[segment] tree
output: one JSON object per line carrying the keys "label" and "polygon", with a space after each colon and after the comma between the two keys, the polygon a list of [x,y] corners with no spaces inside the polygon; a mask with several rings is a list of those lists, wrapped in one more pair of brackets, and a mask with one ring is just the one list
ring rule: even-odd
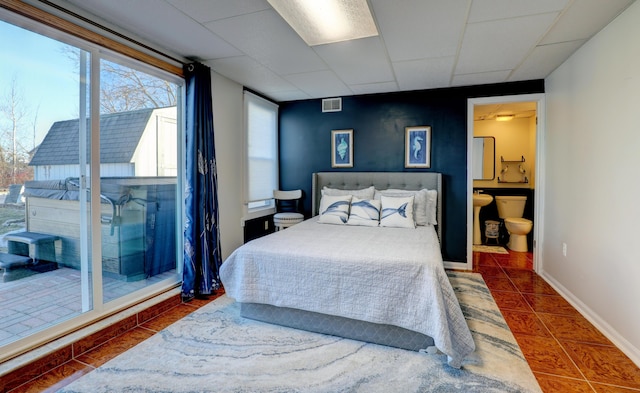
{"label": "tree", "polygon": [[[127,66],[116,63],[102,58],[100,68],[100,79],[101,83],[100,110],[101,114],[110,113],[115,113],[150,108],[158,108],[176,106],[178,98],[177,86],[165,80]],[[63,47],[63,52],[74,64],[76,68],[80,70],[80,57],[82,52],[77,48],[70,46]]]}
{"label": "tree", "polygon": [[177,105],[177,92],[176,87],[167,81],[123,65],[104,60],[101,63],[101,113],[114,113],[147,108],[157,108],[173,106]]}
{"label": "tree", "polygon": [[29,178],[30,169],[28,166],[29,145],[34,145],[30,138],[29,127],[25,124],[30,111],[29,107],[25,102],[23,92],[20,90],[17,77],[14,76],[11,81],[5,92],[0,99],[0,115],[2,138],[0,145],[0,167],[0,172],[3,176],[0,179],[0,186],[5,186],[22,182]]}

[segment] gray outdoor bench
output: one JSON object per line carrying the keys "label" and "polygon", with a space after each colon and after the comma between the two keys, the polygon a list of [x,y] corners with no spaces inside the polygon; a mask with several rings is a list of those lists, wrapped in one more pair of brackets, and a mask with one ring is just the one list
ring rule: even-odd
{"label": "gray outdoor bench", "polygon": [[30,257],[26,256],[12,254],[0,253],[0,268],[3,272],[2,277],[2,282],[9,282],[32,274],[35,272],[24,268],[32,265],[32,260]]}
{"label": "gray outdoor bench", "polygon": [[7,242],[8,252],[16,255],[29,256],[35,264],[41,261],[57,262],[56,257],[55,242],[61,239],[59,236],[25,231],[21,232],[6,234],[4,238]]}

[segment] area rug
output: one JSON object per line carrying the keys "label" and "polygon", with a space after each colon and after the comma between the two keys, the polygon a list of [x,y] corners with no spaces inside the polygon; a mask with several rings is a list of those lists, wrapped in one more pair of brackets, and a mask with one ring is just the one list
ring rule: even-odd
{"label": "area rug", "polygon": [[451,272],[449,276],[473,334],[477,349],[459,370],[448,366],[445,355],[414,352],[283,327],[242,318],[237,303],[227,297],[221,297],[62,389],[63,392],[386,392],[541,392],[535,379],[480,274]]}
{"label": "area rug", "polygon": [[508,254],[508,252],[504,247],[500,246],[475,245],[473,247],[473,251],[476,252],[491,253],[504,254]]}

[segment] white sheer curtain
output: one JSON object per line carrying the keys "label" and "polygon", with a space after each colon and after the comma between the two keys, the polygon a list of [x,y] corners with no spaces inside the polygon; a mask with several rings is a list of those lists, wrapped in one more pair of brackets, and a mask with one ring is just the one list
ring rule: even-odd
{"label": "white sheer curtain", "polygon": [[246,151],[245,160],[245,201],[250,209],[254,207],[267,207],[273,196],[273,190],[278,188],[278,158],[277,139],[278,117],[278,105],[253,94],[245,91],[244,95],[245,117],[245,134],[246,140],[245,147]]}

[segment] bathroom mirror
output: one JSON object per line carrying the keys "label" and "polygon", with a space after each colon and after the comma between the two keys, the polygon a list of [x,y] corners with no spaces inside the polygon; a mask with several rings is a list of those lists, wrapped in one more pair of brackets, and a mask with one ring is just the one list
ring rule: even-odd
{"label": "bathroom mirror", "polygon": [[473,140],[472,152],[473,162],[472,168],[473,180],[493,180],[495,177],[495,137],[474,137]]}

